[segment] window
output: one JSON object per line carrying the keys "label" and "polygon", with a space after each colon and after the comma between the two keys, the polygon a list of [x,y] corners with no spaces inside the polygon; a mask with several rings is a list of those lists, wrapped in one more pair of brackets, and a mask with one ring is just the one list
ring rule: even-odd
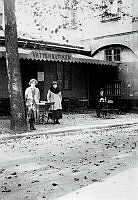
{"label": "window", "polygon": [[103,0],[102,3],[102,9],[101,22],[106,22],[115,20],[119,20],[121,16],[121,7],[122,1],[120,0],[108,0],[110,1]]}
{"label": "window", "polygon": [[106,49],[105,52],[105,60],[108,61],[120,61],[121,59],[121,49],[119,48],[108,48],[110,49]]}
{"label": "window", "polygon": [[68,64],[66,63],[63,67],[63,89],[67,90],[71,90],[72,88],[72,79],[71,70],[71,66],[69,62]]}
{"label": "window", "polygon": [[110,82],[105,85],[105,92],[107,96],[120,96],[121,94],[121,81],[117,80],[119,81],[114,81]]}
{"label": "window", "polygon": [[114,52],[114,61],[120,61],[120,50],[121,49],[117,48],[113,50]]}
{"label": "window", "polygon": [[105,51],[106,61],[112,61],[112,50],[110,49],[106,49]]}

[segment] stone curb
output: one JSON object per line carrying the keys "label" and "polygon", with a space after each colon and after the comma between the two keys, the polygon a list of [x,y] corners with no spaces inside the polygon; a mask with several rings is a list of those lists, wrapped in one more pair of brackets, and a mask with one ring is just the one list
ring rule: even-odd
{"label": "stone curb", "polygon": [[32,132],[22,133],[14,135],[6,136],[1,137],[0,140],[6,140],[15,139],[31,137],[38,136],[46,135],[49,136],[60,136],[69,135],[75,133],[77,131],[85,131],[83,130],[87,131],[99,129],[106,128],[113,128],[121,126],[126,126],[138,124],[138,120],[137,122],[130,122],[122,123],[110,124],[94,125],[83,125],[70,127],[64,128],[60,128],[52,130],[47,130],[43,131],[42,129],[41,133],[38,128],[37,130]]}

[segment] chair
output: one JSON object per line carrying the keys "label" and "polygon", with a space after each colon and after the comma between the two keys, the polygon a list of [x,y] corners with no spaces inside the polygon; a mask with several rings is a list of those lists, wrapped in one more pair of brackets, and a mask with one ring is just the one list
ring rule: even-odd
{"label": "chair", "polygon": [[84,98],[82,98],[78,100],[80,105],[79,110],[80,113],[87,113],[88,109],[88,99]]}
{"label": "chair", "polygon": [[100,102],[100,111],[99,111],[103,118],[107,118],[106,117],[109,112],[109,110],[107,102]]}

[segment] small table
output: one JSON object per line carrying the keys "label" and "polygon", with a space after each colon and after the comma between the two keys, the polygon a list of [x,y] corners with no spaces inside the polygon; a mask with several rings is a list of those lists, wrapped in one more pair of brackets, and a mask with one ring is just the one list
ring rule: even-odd
{"label": "small table", "polygon": [[41,101],[38,103],[39,109],[39,123],[40,123],[44,124],[48,122],[48,115],[49,109],[52,104],[53,106],[55,102]]}
{"label": "small table", "polygon": [[109,101],[105,101],[99,102],[100,106],[100,113],[102,114],[103,118],[107,118],[105,117],[107,116],[112,112],[114,111],[113,106],[113,100],[107,100]]}

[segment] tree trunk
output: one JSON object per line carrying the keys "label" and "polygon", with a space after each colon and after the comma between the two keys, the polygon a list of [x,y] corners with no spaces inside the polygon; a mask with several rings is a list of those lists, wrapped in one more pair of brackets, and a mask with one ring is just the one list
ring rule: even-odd
{"label": "tree trunk", "polygon": [[11,129],[17,132],[27,131],[27,125],[25,113],[25,108],[23,96],[22,87],[21,76],[19,59],[18,52],[17,33],[17,29],[15,13],[15,0],[4,0],[4,6],[5,26],[5,37],[6,57],[6,62],[8,77],[8,88],[10,100],[11,120]]}

